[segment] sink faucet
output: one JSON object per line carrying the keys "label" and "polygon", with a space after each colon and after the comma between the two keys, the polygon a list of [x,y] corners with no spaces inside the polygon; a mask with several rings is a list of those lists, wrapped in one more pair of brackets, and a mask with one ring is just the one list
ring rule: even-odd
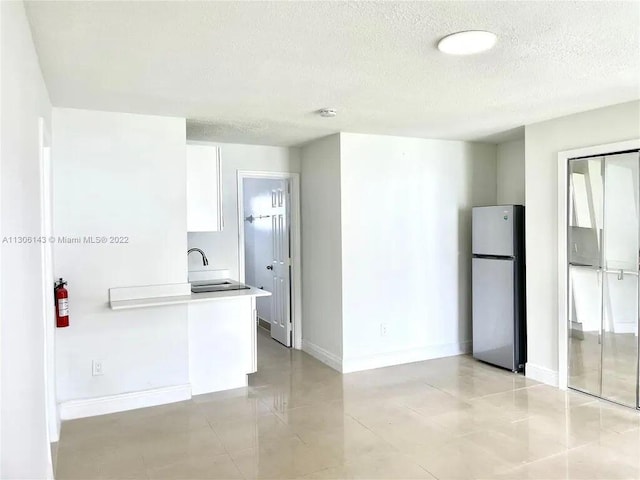
{"label": "sink faucet", "polygon": [[187,254],[188,256],[191,252],[196,251],[200,253],[202,257],[203,265],[206,266],[208,265],[208,260],[205,254],[201,249],[197,248],[192,248],[188,250]]}

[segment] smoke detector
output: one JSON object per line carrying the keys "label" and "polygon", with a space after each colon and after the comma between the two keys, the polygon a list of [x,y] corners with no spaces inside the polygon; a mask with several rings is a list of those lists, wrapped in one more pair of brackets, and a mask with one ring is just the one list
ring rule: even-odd
{"label": "smoke detector", "polygon": [[317,112],[321,117],[330,118],[335,117],[337,114],[337,110],[334,108],[323,108],[317,111]]}

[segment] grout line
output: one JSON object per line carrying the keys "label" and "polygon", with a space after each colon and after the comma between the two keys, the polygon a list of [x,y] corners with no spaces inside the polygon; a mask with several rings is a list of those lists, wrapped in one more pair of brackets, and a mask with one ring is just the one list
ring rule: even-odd
{"label": "grout line", "polygon": [[237,470],[240,475],[241,475],[243,479],[248,480],[250,480],[243,472],[240,468],[238,464],[231,454],[227,450],[225,445],[223,443],[223,447],[227,453],[228,456]]}

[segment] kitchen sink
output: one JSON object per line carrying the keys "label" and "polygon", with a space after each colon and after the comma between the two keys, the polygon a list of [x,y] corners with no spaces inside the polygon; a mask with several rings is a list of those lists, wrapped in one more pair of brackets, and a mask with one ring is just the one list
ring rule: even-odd
{"label": "kitchen sink", "polygon": [[210,280],[208,281],[196,281],[191,283],[191,292],[194,293],[215,292],[222,291],[231,291],[238,290],[249,289],[249,287],[245,285],[238,282],[231,281],[225,280]]}

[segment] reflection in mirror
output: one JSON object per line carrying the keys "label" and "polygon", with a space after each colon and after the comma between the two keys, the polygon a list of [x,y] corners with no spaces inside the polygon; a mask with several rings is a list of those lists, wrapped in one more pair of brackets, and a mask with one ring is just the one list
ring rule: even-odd
{"label": "reflection in mirror", "polygon": [[569,375],[568,384],[572,388],[595,395],[600,395],[601,373],[601,357],[600,338],[601,316],[601,296],[602,284],[600,271],[592,268],[572,265],[569,269],[570,283],[570,318],[569,341]]}
{"label": "reflection in mirror", "polygon": [[570,387],[596,395],[601,395],[601,353],[602,285],[601,254],[603,219],[603,198],[602,157],[571,160],[569,164],[569,224],[568,229],[569,251],[570,310],[569,315],[569,375],[568,382]]}
{"label": "reflection in mirror", "polygon": [[600,267],[603,218],[603,198],[602,157],[583,160],[571,160],[570,165],[570,194],[569,237],[570,247],[569,252],[570,264],[579,265],[586,265],[596,267]]}
{"label": "reflection in mirror", "polygon": [[639,244],[638,189],[639,169],[638,152],[605,156],[604,240],[604,265],[605,269],[603,299],[604,312],[602,330],[602,397],[629,406],[637,406],[636,398],[638,341],[638,254]]}

